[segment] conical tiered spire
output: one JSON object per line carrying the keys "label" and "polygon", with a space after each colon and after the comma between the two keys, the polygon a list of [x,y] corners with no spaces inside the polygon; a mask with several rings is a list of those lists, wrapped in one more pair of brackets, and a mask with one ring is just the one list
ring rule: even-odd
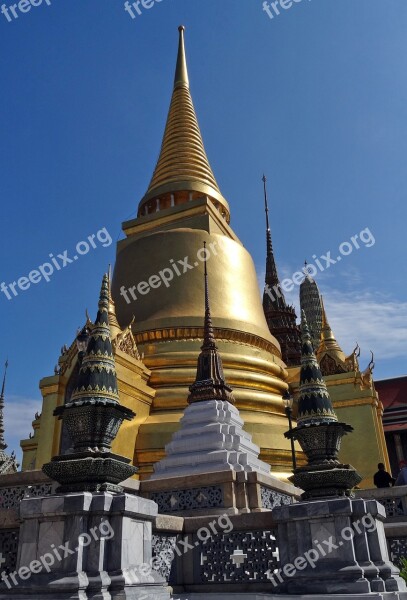
{"label": "conical tiered spire", "polygon": [[322,323],[322,305],[320,292],[317,283],[311,276],[307,270],[311,268],[305,260],[305,263],[303,271],[305,275],[304,281],[300,284],[300,305],[301,311],[305,311],[306,318],[311,335],[313,345],[315,350],[319,347]]}
{"label": "conical tiered spire", "polygon": [[0,452],[5,450],[7,447],[4,436],[5,431],[4,426],[4,401],[5,387],[6,377],[8,365],[8,361],[6,361],[5,366],[3,379],[1,392],[0,397]]}
{"label": "conical tiered spire", "polygon": [[318,363],[314,351],[310,334],[304,310],[302,313],[302,321],[301,325],[302,337],[302,348],[300,382],[300,395],[298,403],[298,409],[297,426],[300,427],[312,424],[323,424],[337,421],[337,417],[333,409],[332,403]]}
{"label": "conical tiered spire", "polygon": [[[198,360],[197,372],[195,382],[190,388],[190,394],[188,398],[188,403],[200,402],[210,400],[224,400],[233,404],[234,400],[231,388],[226,384],[223,369],[222,361],[217,348],[215,341],[210,308],[207,263],[205,258],[204,266],[205,304],[204,340]],[[206,250],[206,244],[204,241],[204,246]]]}
{"label": "conical tiered spire", "polygon": [[223,198],[206,154],[189,87],[189,81],[186,58],[184,36],[185,26],[179,26],[179,45],[173,92],[160,154],[154,173],[147,192],[139,205],[139,214],[144,214],[144,206],[152,201],[165,200],[169,195],[179,194],[184,195],[184,201],[190,199],[190,193],[193,198],[206,195],[224,208],[227,220],[229,220],[229,209],[227,201]]}
{"label": "conical tiered spire", "polygon": [[295,366],[300,364],[300,331],[296,321],[296,317],[295,310],[292,306],[288,306],[281,288],[274,255],[269,220],[269,211],[267,193],[266,178],[263,174],[264,197],[266,218],[266,246],[267,250],[266,267],[265,286],[263,298],[263,307],[267,323],[271,334],[276,337],[280,344],[283,361],[289,366]]}
{"label": "conical tiered spire", "polygon": [[[280,286],[279,278],[275,261],[272,243],[271,232],[269,221],[269,213],[267,189],[267,180],[264,174],[262,180],[263,182],[266,219],[266,247],[267,251],[266,274],[266,284],[273,288],[273,286]],[[286,308],[286,302],[282,290],[278,296],[276,293],[276,298],[274,301],[276,307]]]}
{"label": "conical tiered spire", "polygon": [[114,357],[112,349],[109,316],[109,279],[106,273],[103,278],[99,301],[99,308],[94,326],[92,327],[86,353],[83,359],[79,373],[77,386],[72,395],[70,403],[87,399],[100,401],[105,400],[116,403],[119,401]]}

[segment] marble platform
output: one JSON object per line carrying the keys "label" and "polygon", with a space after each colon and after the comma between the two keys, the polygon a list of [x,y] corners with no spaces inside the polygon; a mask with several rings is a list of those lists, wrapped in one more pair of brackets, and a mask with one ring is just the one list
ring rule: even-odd
{"label": "marble platform", "polygon": [[209,400],[191,404],[187,407],[181,420],[179,430],[173,435],[172,440],[166,447],[166,457],[155,464],[151,480],[189,475],[207,474],[213,472],[227,471],[244,472],[256,472],[266,475],[270,473],[270,466],[259,459],[260,448],[252,442],[252,436],[243,430],[244,423],[240,416],[238,409],[229,402],[221,400]]}

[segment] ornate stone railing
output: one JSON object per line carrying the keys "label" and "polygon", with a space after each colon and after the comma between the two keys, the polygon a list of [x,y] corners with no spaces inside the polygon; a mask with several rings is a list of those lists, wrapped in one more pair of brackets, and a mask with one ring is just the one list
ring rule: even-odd
{"label": "ornate stone railing", "polygon": [[7,573],[14,572],[17,562],[17,557],[19,537],[19,527],[14,529],[0,530],[0,552],[2,559],[2,564],[0,571],[4,571]]}
{"label": "ornate stone railing", "polygon": [[155,568],[167,577],[176,597],[187,585],[189,592],[212,593],[222,590],[227,583],[229,591],[242,592],[242,585],[249,585],[252,591],[260,590],[279,566],[279,554],[276,537],[277,533],[270,510],[266,512],[214,517],[176,517],[159,515],[156,519],[153,534],[153,555],[161,559]]}
{"label": "ornate stone railing", "polygon": [[358,497],[366,499],[374,499],[381,503],[385,507],[388,520],[394,520],[407,519],[407,486],[395,486],[397,487],[386,488],[357,490],[355,494]]}
{"label": "ornate stone railing", "polygon": [[385,523],[385,530],[390,558],[397,566],[400,566],[402,558],[407,558],[407,486],[395,486],[397,487],[387,488],[359,490],[356,493],[357,497],[368,499],[372,498],[378,501],[385,507],[387,519]]}

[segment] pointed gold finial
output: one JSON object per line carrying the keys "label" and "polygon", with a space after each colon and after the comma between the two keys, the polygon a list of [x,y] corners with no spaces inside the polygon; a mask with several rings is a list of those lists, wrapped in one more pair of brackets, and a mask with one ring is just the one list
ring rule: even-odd
{"label": "pointed gold finial", "polygon": [[175,74],[174,84],[174,88],[181,86],[185,86],[189,88],[189,80],[187,66],[185,48],[185,42],[184,38],[185,26],[182,25],[178,27],[179,35],[179,44],[177,62]]}
{"label": "pointed gold finial", "polygon": [[118,322],[116,312],[115,303],[112,297],[111,288],[111,265],[109,265],[108,274],[107,272],[108,282],[108,295],[109,301],[108,312],[109,322],[111,333],[112,340],[116,338],[119,333],[123,332]]}
{"label": "pointed gold finial", "polygon": [[190,200],[207,196],[215,205],[226,221],[230,222],[230,214],[228,202],[222,195],[206,154],[202,137],[189,88],[189,81],[186,56],[184,35],[185,27],[179,26],[179,42],[173,92],[159,158],[147,191],[139,205],[139,215],[150,214],[157,211],[157,207],[166,207],[177,206],[178,201],[183,204],[186,198]]}
{"label": "pointed gold finial", "polygon": [[318,361],[324,352],[328,352],[333,358],[335,358],[344,364],[346,358],[336,339],[334,334],[330,326],[328,321],[324,304],[323,298],[321,295],[322,318],[321,335],[321,339],[319,347],[317,351],[317,355]]}

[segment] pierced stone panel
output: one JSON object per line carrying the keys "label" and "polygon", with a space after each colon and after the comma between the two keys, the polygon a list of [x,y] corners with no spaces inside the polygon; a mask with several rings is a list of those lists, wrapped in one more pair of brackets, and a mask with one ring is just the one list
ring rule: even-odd
{"label": "pierced stone panel", "polygon": [[401,558],[407,558],[407,538],[389,538],[387,541],[388,545],[390,560],[399,568],[401,568]]}
{"label": "pierced stone panel", "polygon": [[402,503],[402,499],[399,497],[391,497],[387,498],[381,498],[377,500],[384,506],[386,511],[386,515],[388,518],[398,516],[404,516],[404,513]]}
{"label": "pierced stone panel", "polygon": [[52,483],[45,483],[31,486],[18,486],[7,488],[0,488],[0,509],[11,509],[18,510],[21,500],[27,498],[47,496],[52,493]]}
{"label": "pierced stone panel", "polygon": [[171,513],[179,511],[188,510],[213,508],[224,507],[222,487],[211,487],[195,488],[183,490],[177,490],[161,492],[155,492],[151,495],[151,499],[157,503],[159,508],[159,513]]}
{"label": "pierced stone panel", "polygon": [[153,569],[162,575],[170,584],[175,583],[175,551],[177,540],[177,536],[165,535],[152,535],[152,553],[153,559],[152,563]]}
{"label": "pierced stone panel", "polygon": [[19,538],[19,532],[18,528],[13,530],[6,530],[0,531],[0,573],[5,571],[7,574],[16,570],[17,562],[18,542]]}
{"label": "pierced stone panel", "polygon": [[261,486],[260,490],[261,494],[262,508],[271,510],[276,507],[284,505],[288,505],[292,504],[292,500],[291,496],[272,490],[269,488]]}
{"label": "pierced stone panel", "polygon": [[227,583],[252,582],[250,583],[267,582],[275,570],[279,569],[279,553],[277,545],[275,531],[254,531],[240,532],[235,531],[217,535],[204,542],[200,542],[198,555],[199,561],[198,574],[200,582],[210,584],[219,583],[223,584]]}

